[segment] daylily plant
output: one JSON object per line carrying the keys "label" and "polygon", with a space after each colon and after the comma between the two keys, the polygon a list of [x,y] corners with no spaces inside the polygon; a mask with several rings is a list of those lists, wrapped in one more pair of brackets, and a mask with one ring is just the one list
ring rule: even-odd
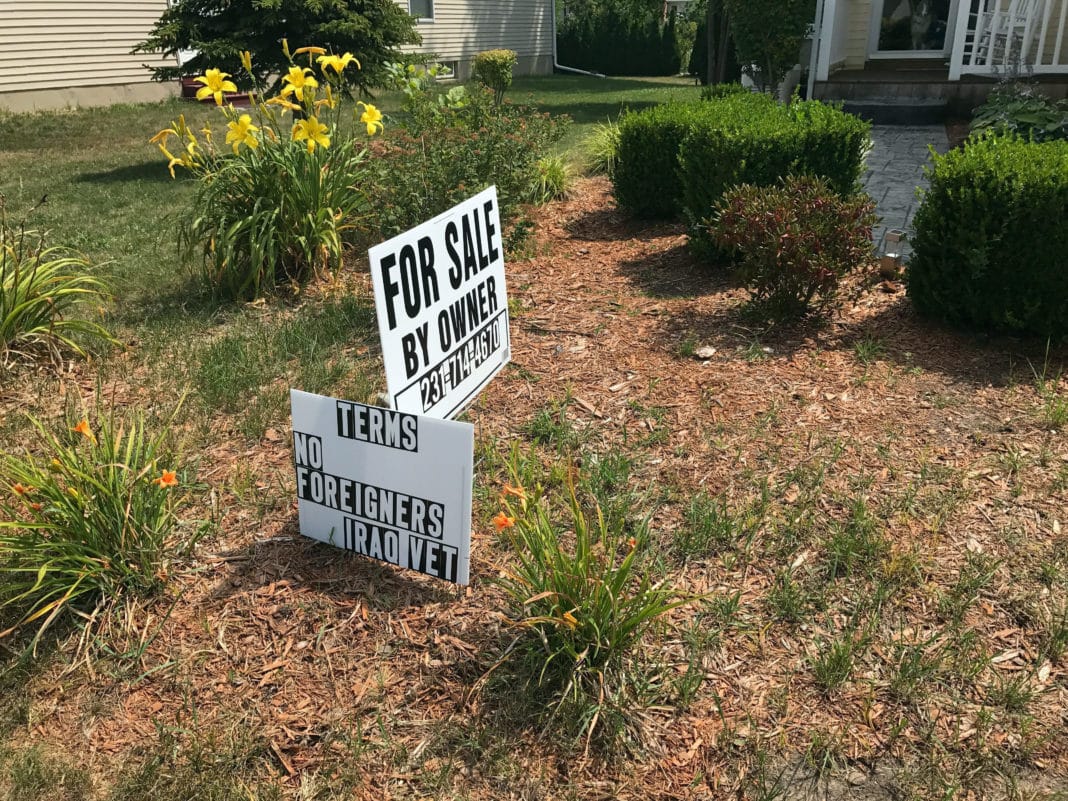
{"label": "daylily plant", "polygon": [[[166,158],[171,177],[180,166],[202,180],[189,238],[201,248],[206,278],[215,289],[232,296],[255,297],[276,284],[298,281],[322,270],[336,271],[341,265],[341,232],[352,225],[367,197],[359,178],[367,153],[357,141],[361,125],[369,137],[384,131],[383,114],[369,102],[343,106],[339,101],[346,93],[346,72],[361,67],[352,53],[333,54],[320,47],[303,47],[292,52],[285,41],[282,49],[291,64],[281,77],[281,90],[272,94],[255,78],[251,53],[240,53],[242,68],[255,87],[249,94],[251,109],[236,109],[225,97],[237,88],[228,74],[212,68],[196,80],[203,85],[196,94],[199,100],[214,100],[225,121],[224,148],[217,147],[210,124],[195,133],[182,115],[152,139]],[[352,114],[350,124],[341,119],[344,114]]]}
{"label": "daylily plant", "polygon": [[[330,54],[320,47],[301,47],[292,56],[308,55],[309,67],[292,64],[282,79],[282,88],[276,97],[265,98],[260,86],[249,95],[261,125],[254,124],[252,114],[240,113],[231,104],[224,104],[225,94],[238,91],[230,75],[217,69],[210,69],[194,80],[204,84],[196,93],[197,100],[214,99],[227,120],[226,144],[231,145],[234,155],[239,154],[242,146],[255,150],[265,139],[277,143],[286,139],[304,144],[308,153],[312,155],[317,147],[329,148],[331,143],[330,126],[320,120],[323,110],[339,111],[337,99],[345,83],[344,73],[351,63],[358,69],[362,66],[352,53]],[[218,155],[211,148],[211,126],[203,128],[205,148],[181,115],[169,128],[161,130],[151,139],[168,159],[168,168],[174,178],[174,166],[181,166],[193,172],[211,170],[210,160]],[[384,131],[383,115],[380,110],[370,103],[358,102],[358,121],[364,125],[369,137]],[[243,68],[254,82],[251,53],[245,51],[240,54]],[[283,131],[283,116],[288,110],[304,117],[294,121],[287,132]],[[325,83],[322,97],[317,96],[320,84],[312,67],[314,57]],[[182,144],[176,156],[168,145],[172,137]],[[335,113],[332,122],[335,130],[338,126],[339,114]],[[288,44],[284,42],[284,52],[289,53]]]}

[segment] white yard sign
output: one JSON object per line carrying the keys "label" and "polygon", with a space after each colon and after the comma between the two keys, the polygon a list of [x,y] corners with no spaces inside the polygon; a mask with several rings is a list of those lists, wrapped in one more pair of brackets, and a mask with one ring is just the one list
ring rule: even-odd
{"label": "white yard sign", "polygon": [[509,326],[502,235],[495,187],[491,187],[424,224],[368,250],[388,389],[392,407],[400,411],[450,419],[460,412],[510,359]]}
{"label": "white yard sign", "polygon": [[290,390],[300,531],[304,535],[346,550],[463,585],[469,582],[469,568],[473,443],[472,425],[441,420]]}

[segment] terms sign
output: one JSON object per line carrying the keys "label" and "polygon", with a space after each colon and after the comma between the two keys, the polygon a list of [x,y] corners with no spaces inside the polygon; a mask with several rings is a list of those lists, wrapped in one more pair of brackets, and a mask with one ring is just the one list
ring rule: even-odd
{"label": "terms sign", "polygon": [[509,325],[501,226],[495,186],[489,188],[437,217],[368,251],[388,389],[392,406],[395,410],[447,419],[455,417],[510,360]]}
{"label": "terms sign", "polygon": [[293,437],[300,531],[303,535],[372,558],[462,585],[468,584],[469,570],[473,443],[472,425],[442,420],[291,390]]}

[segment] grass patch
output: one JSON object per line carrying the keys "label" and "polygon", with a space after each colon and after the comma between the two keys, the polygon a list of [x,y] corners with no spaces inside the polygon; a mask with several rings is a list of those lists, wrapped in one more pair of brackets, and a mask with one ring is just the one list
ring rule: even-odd
{"label": "grass patch", "polygon": [[349,296],[317,305],[307,304],[286,321],[253,320],[234,326],[225,334],[194,349],[192,356],[191,377],[198,398],[208,410],[239,413],[241,430],[247,437],[258,438],[271,425],[280,422],[288,410],[288,387],[293,386],[309,392],[324,394],[336,391],[362,401],[368,401],[374,385],[372,367],[378,367],[366,357],[360,358],[343,346],[353,342],[361,343],[373,336],[374,316],[369,300]]}
{"label": "grass patch", "polygon": [[38,747],[32,747],[12,753],[0,753],[0,795],[5,801],[87,801],[93,798],[91,781],[87,771],[58,756],[52,754]]}

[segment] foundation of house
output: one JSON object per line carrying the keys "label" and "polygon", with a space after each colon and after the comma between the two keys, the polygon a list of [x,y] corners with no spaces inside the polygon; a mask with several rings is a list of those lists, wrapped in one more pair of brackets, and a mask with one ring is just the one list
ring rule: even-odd
{"label": "foundation of house", "polygon": [[[832,73],[827,81],[816,81],[813,96],[822,100],[843,102],[846,108],[881,123],[922,125],[932,123],[950,116],[969,116],[973,109],[982,104],[998,82],[998,77],[966,75],[959,81],[949,81],[949,66],[942,62],[872,60],[862,69],[843,69]],[[1021,80],[1035,84],[1053,99],[1068,98],[1068,75],[1022,75]]]}

